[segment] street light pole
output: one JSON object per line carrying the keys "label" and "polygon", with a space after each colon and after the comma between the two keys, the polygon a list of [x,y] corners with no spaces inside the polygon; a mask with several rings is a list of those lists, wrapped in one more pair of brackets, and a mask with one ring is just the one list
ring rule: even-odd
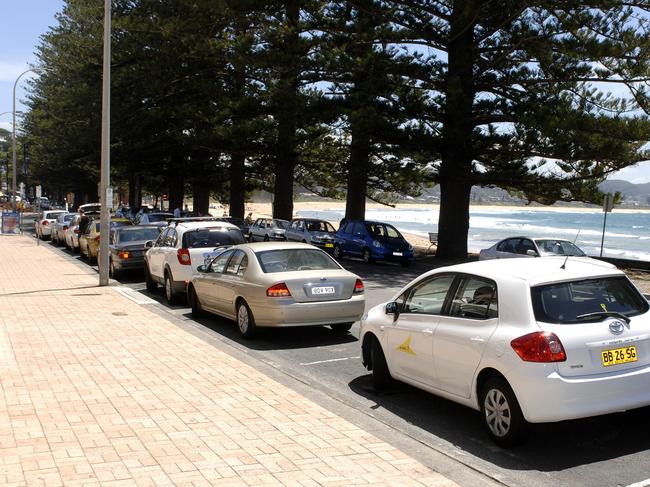
{"label": "street light pole", "polygon": [[16,139],[16,89],[19,81],[24,74],[31,72],[43,71],[43,68],[30,68],[21,73],[16,80],[13,87],[13,99],[12,122],[12,150],[13,154],[12,159],[13,172],[12,179],[12,189],[13,193],[12,198],[12,209],[15,213],[16,209],[17,171]]}
{"label": "street light pole", "polygon": [[110,173],[110,91],[111,69],[111,0],[105,0],[104,19],[103,72],[102,103],[102,126],[101,149],[100,192],[101,211],[100,216],[100,240],[98,261],[99,273],[99,286],[107,286],[109,282],[109,245],[110,225],[109,206],[113,201],[109,201]]}

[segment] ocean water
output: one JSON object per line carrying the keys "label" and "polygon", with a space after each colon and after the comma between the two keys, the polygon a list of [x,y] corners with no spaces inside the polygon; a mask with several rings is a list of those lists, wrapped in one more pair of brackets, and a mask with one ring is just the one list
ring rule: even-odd
{"label": "ocean water", "polygon": [[[470,210],[470,226],[468,238],[468,248],[472,253],[492,245],[503,238],[522,235],[534,237],[556,237],[572,240],[589,255],[598,256],[600,252],[604,213],[600,210],[586,211],[573,211],[569,208],[558,211],[528,210],[523,208],[487,208],[475,207]],[[603,252],[604,256],[616,258],[650,261],[650,212],[619,212],[615,210],[607,215]],[[389,209],[373,208],[366,211],[366,219],[388,222],[392,224],[401,231],[428,238],[428,232],[438,232],[438,208],[429,209]],[[344,214],[344,207],[333,207],[317,211],[299,211],[296,216],[317,218],[333,221],[340,221]]]}

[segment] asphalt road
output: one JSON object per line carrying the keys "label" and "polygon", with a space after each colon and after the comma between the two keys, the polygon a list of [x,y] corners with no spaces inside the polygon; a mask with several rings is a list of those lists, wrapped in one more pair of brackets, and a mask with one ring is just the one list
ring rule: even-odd
{"label": "asphalt road", "polygon": [[[324,327],[261,330],[254,340],[241,339],[234,323],[217,317],[208,317],[194,322],[186,306],[167,307],[161,293],[147,293],[140,273],[120,278],[119,288],[129,297],[192,330],[209,341],[230,347],[252,365],[256,363],[308,392],[309,397],[341,412],[349,411],[352,421],[355,417],[380,438],[395,444],[427,465],[464,485],[571,486],[625,486],[641,482],[637,487],[650,485],[650,449],[650,408],[583,420],[534,426],[530,440],[516,449],[504,450],[493,445],[483,432],[477,412],[403,384],[396,384],[380,395],[372,388],[369,373],[361,366],[358,323],[348,335],[337,335]],[[360,261],[344,260],[344,266],[362,277],[366,287],[367,309],[390,298],[402,286],[423,272],[439,265],[433,260],[418,263],[408,269],[388,264],[365,265]],[[79,257],[57,247],[56,251],[70,259],[81,261]]]}

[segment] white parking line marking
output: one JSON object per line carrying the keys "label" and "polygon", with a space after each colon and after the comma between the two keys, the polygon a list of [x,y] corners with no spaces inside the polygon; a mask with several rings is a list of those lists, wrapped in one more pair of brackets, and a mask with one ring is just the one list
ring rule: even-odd
{"label": "white parking line marking", "polygon": [[125,297],[133,301],[137,304],[141,305],[148,304],[156,304],[156,301],[134,290],[127,287],[114,287],[113,289]]}
{"label": "white parking line marking", "polygon": [[650,486],[650,479],[646,479],[641,481],[631,484],[625,487],[646,487]]}
{"label": "white parking line marking", "polygon": [[359,359],[360,357],[361,356],[357,356],[353,357],[349,357],[333,359],[318,361],[306,363],[300,363],[299,365],[303,366],[319,364],[323,363],[327,363],[343,361],[354,359]]}

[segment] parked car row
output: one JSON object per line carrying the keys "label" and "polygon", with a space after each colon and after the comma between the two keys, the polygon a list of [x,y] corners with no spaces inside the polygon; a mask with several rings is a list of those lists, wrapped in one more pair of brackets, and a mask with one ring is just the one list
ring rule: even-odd
{"label": "parked car row", "polygon": [[[156,225],[134,225],[128,220],[113,218],[110,231],[110,272],[113,277],[125,270],[142,266],[147,290],[154,292],[162,284],[166,301],[172,305],[185,296],[194,318],[209,312],[234,321],[242,337],[251,338],[261,327],[330,326],[334,332],[345,333],[359,320],[362,363],[371,372],[374,384],[379,390],[395,379],[477,410],[488,436],[497,444],[508,448],[526,439],[531,423],[553,422],[600,415],[650,405],[650,305],[623,272],[608,264],[588,258],[572,243],[561,239],[514,237],[498,243],[478,261],[431,270],[414,279],[387,301],[365,312],[365,288],[361,277],[343,268],[339,260],[348,254],[367,261],[384,260],[409,265],[414,259],[413,249],[395,227],[385,223],[359,220],[346,220],[336,232],[328,222],[303,218],[292,221],[258,219],[247,239],[239,226],[219,218],[172,218],[161,231]],[[95,220],[79,238],[79,245],[89,257],[95,256],[101,228]],[[57,224],[65,226],[67,214],[57,216]],[[70,217],[64,238],[77,217]]]}

